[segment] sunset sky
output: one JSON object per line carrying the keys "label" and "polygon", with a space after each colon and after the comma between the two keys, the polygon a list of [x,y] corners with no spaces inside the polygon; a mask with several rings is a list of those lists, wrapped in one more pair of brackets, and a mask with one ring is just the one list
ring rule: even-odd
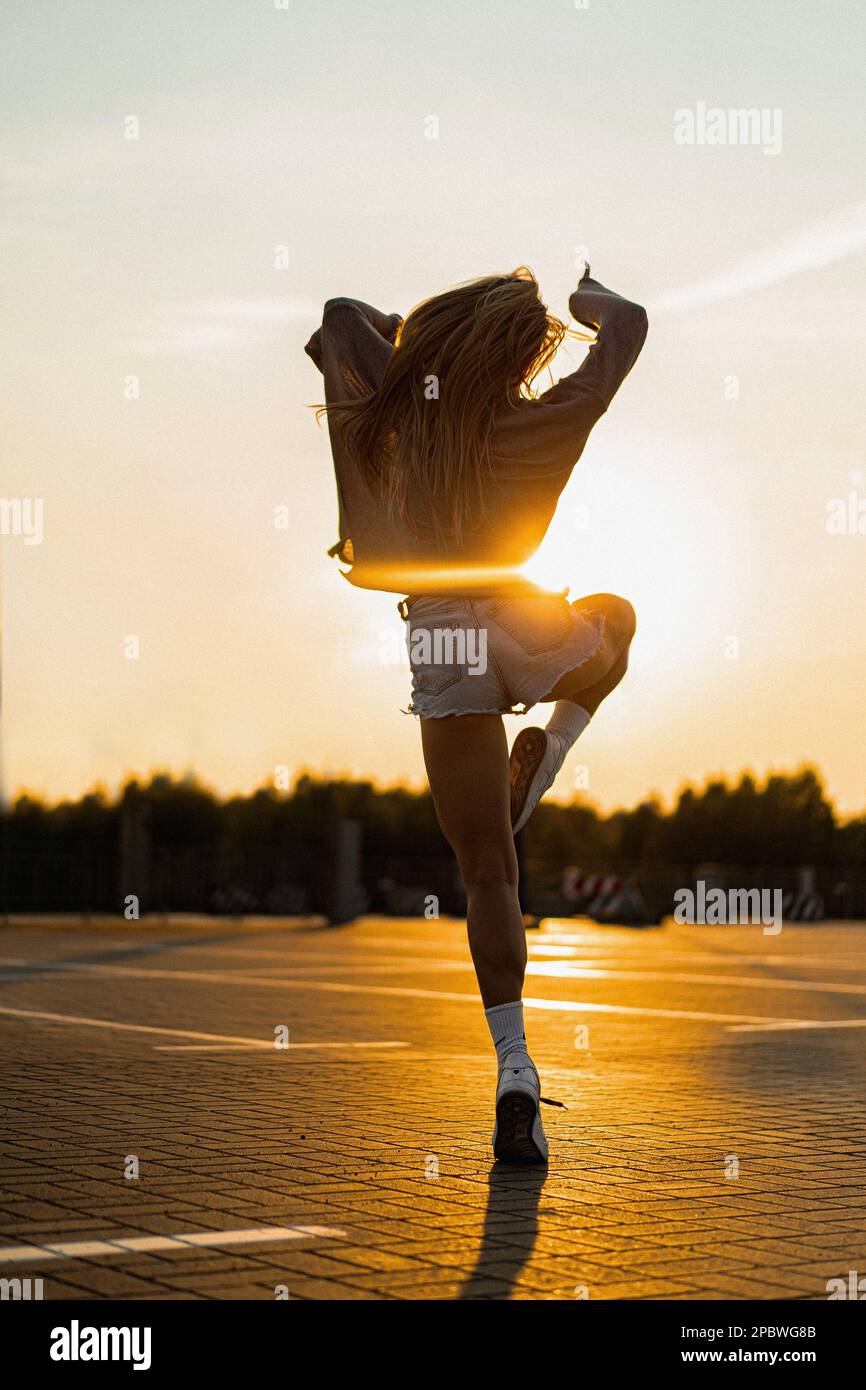
{"label": "sunset sky", "polygon": [[[597,426],[532,573],[575,596],[604,589],[631,598],[639,614],[630,674],[570,755],[555,794],[572,795],[578,763],[597,805],[630,804],[654,790],[667,800],[686,780],[817,763],[844,812],[866,807],[866,194],[862,182],[862,11],[855,2],[795,7],[780,0],[33,0],[4,14],[2,283],[6,421],[0,497],[44,499],[44,539],[27,546],[22,535],[2,536],[5,794],[78,795],[96,781],[114,789],[130,773],[192,770],[223,792],[273,780],[275,767],[423,783],[407,668],[391,660],[402,627],[393,596],[353,591],[324,553],[336,538],[336,506],[326,433],[304,405],[321,400],[321,378],[302,350],[324,299],[339,293],[405,314],[413,303],[455,281],[528,263],[538,274],[548,304],[563,316],[586,247],[594,274],[650,311],[643,358]],[[676,143],[676,112],[735,107],[781,112],[781,148]],[[844,499],[856,516],[847,533],[831,534],[832,499]],[[275,508],[288,508],[290,529],[276,529]]]}

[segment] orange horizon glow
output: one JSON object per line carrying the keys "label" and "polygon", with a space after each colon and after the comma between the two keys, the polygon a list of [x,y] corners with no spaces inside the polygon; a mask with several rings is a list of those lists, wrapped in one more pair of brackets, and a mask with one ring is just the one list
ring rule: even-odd
{"label": "orange horizon glow", "polygon": [[[866,538],[855,525],[827,526],[835,501],[866,505],[861,416],[866,213],[860,194],[858,16],[843,9],[757,29],[747,45],[723,8],[702,11],[703,99],[784,110],[783,143],[770,159],[758,145],[690,146],[674,140],[674,113],[684,105],[681,15],[633,6],[625,46],[619,10],[526,4],[518,16],[405,0],[393,25],[374,7],[343,7],[337,43],[320,6],[238,17],[219,5],[201,13],[153,0],[146,27],[133,6],[111,15],[111,62],[96,61],[108,39],[88,6],[64,9],[64,45],[46,45],[42,18],[23,6],[12,19],[16,73],[6,101],[4,256],[9,379],[2,499],[43,499],[44,538],[2,534],[2,788],[35,788],[50,802],[121,784],[129,768],[194,769],[207,785],[246,794],[284,768],[413,788],[425,783],[396,594],[354,588],[325,554],[336,536],[337,506],[328,439],[304,404],[322,397],[321,377],[303,351],[326,299],[347,294],[394,313],[495,266],[532,264],[546,305],[562,319],[585,259],[602,282],[649,307],[650,331],[641,359],[591,436],[542,545],[520,573],[550,592],[621,594],[635,606],[638,624],[628,673],[568,756],[553,795],[610,810],[701,783],[706,774],[818,766],[840,815],[859,815],[866,800],[866,753],[861,736],[866,639],[862,600]],[[552,367],[555,377],[575,368],[586,345],[567,340]],[[508,735],[548,717],[543,707],[505,719]],[[127,138],[125,105],[138,114],[138,137]],[[840,62],[815,65],[816,42]]]}

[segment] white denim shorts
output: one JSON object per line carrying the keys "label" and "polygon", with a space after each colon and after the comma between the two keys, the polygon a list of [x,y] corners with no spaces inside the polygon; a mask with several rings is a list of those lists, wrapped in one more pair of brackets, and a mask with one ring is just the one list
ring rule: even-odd
{"label": "white denim shorts", "polygon": [[412,679],[412,701],[408,712],[425,719],[472,713],[524,713],[548,694],[564,674],[584,664],[598,652],[604,639],[605,619],[603,612],[581,611],[563,595],[541,591],[479,598],[421,596],[401,602],[400,611],[406,619],[406,635]]}

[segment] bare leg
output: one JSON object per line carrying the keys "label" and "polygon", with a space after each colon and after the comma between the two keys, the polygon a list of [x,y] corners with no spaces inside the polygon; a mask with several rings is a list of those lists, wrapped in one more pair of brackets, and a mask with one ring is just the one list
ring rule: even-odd
{"label": "bare leg", "polygon": [[614,595],[598,594],[579,600],[572,606],[575,610],[590,613],[602,612],[605,618],[604,635],[600,650],[587,662],[562,676],[550,693],[542,699],[541,703],[563,699],[580,704],[593,715],[601,702],[621,681],[627,669],[629,648],[636,629],[636,619],[631,603]]}
{"label": "bare leg", "polygon": [[614,595],[598,594],[575,602],[572,607],[576,612],[603,618],[599,648],[591,658],[562,676],[540,703],[555,702],[555,709],[543,730],[534,726],[520,730],[510,755],[511,815],[515,834],[523,828],[538,802],[552,785],[570,749],[585,727],[587,714],[592,717],[603,700],[621,681],[627,669],[629,648],[636,626],[634,611],[630,603]]}
{"label": "bare leg", "polygon": [[626,647],[609,671],[607,675],[593,685],[582,687],[580,668],[568,674],[569,684],[558,697],[579,704],[591,715],[595,713],[603,699],[621,682],[627,670],[629,649]]}
{"label": "bare leg", "polygon": [[508,746],[500,715],[455,716],[420,720],[425,763],[439,823],[456,856],[467,893],[469,944],[485,1009],[521,999],[527,954],[525,932],[517,891],[518,869],[510,822]]}

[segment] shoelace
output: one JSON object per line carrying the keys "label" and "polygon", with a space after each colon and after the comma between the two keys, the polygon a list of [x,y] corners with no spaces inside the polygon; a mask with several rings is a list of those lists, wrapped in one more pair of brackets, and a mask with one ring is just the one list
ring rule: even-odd
{"label": "shoelace", "polygon": [[[565,1109],[569,1108],[562,1102],[539,1095],[539,1102],[547,1105]],[[524,1067],[518,1068],[509,1068],[505,1066],[502,1071],[511,1070],[515,1072],[529,1069]],[[530,1067],[535,1074],[536,1080],[538,1080],[538,1075],[534,1065]]]}

